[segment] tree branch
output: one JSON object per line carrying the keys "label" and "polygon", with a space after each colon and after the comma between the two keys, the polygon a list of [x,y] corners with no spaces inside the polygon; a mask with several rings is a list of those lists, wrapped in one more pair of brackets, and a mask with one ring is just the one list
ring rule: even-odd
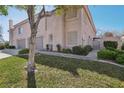
{"label": "tree branch", "polygon": [[34,17],[35,19],[34,15],[35,17],[34,10],[35,12],[34,7],[33,5],[29,5],[27,9],[27,13],[28,15],[29,21],[31,28],[32,28],[35,22],[35,20]]}
{"label": "tree branch", "polygon": [[43,18],[45,15],[45,6],[43,4],[43,7],[39,14],[38,15],[37,19],[35,23],[36,27],[38,27],[38,25],[42,17]]}

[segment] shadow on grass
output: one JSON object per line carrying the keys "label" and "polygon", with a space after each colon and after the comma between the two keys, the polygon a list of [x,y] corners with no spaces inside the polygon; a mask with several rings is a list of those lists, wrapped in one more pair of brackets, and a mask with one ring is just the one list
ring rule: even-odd
{"label": "shadow on grass", "polygon": [[[104,74],[111,77],[116,78],[122,81],[124,80],[124,68],[121,68],[121,67],[110,64],[97,62],[85,61],[74,59],[68,58],[58,57],[45,55],[39,54],[37,54],[35,58],[36,63],[38,64],[45,65],[51,67],[52,67],[66,71],[70,72],[71,73],[75,76],[79,76],[79,72],[78,74],[77,69],[81,68],[82,69],[88,70],[99,73],[100,74]],[[26,56],[25,57],[26,59]]]}

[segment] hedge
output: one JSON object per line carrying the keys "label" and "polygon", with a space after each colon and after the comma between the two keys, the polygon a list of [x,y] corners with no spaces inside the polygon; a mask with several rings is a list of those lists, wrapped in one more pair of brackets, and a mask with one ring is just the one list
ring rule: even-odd
{"label": "hedge", "polygon": [[64,53],[72,53],[72,50],[68,48],[64,49],[61,51]]}
{"label": "hedge", "polygon": [[60,52],[61,50],[61,46],[62,45],[58,44],[55,46],[57,47],[57,51]]}
{"label": "hedge", "polygon": [[17,53],[20,54],[28,54],[29,53],[29,49],[26,48],[21,50]]}
{"label": "hedge", "polygon": [[83,48],[80,46],[76,46],[72,47],[72,53],[75,54],[80,55],[84,55],[84,56],[88,55],[89,51],[87,49]]}
{"label": "hedge", "polygon": [[4,49],[5,48],[4,45],[0,45],[0,50]]}
{"label": "hedge", "polygon": [[121,50],[124,50],[124,42],[121,47]]}
{"label": "hedge", "polygon": [[124,64],[124,54],[121,54],[116,57],[116,61],[117,63]]}
{"label": "hedge", "polygon": [[106,49],[111,48],[117,49],[118,45],[118,42],[116,41],[104,41],[104,46]]}
{"label": "hedge", "polygon": [[85,48],[83,49],[85,49],[90,52],[90,51],[94,50],[93,49],[91,45],[87,45],[83,47]]}
{"label": "hedge", "polygon": [[117,52],[106,49],[102,49],[104,50],[99,50],[101,51],[97,52],[97,57],[100,59],[115,60],[116,59],[117,53]]}

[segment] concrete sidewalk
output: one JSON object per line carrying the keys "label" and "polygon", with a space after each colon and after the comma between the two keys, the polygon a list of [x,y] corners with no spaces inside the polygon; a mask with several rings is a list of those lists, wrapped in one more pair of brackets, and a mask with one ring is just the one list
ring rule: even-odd
{"label": "concrete sidewalk", "polygon": [[0,50],[0,59],[6,58],[12,56],[12,55],[4,53],[3,54]]}

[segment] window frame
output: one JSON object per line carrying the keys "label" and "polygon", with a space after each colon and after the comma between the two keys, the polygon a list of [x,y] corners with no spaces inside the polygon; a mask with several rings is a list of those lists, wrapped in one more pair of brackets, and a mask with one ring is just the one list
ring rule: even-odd
{"label": "window frame", "polygon": [[21,35],[24,31],[25,30],[21,27],[19,27],[18,30],[18,35]]}
{"label": "window frame", "polygon": [[[67,33],[67,44],[70,45],[77,45],[78,43],[77,44],[78,40],[78,31],[70,31],[68,32]],[[74,36],[74,34],[75,34],[75,35]],[[76,39],[73,39],[74,38]]]}

